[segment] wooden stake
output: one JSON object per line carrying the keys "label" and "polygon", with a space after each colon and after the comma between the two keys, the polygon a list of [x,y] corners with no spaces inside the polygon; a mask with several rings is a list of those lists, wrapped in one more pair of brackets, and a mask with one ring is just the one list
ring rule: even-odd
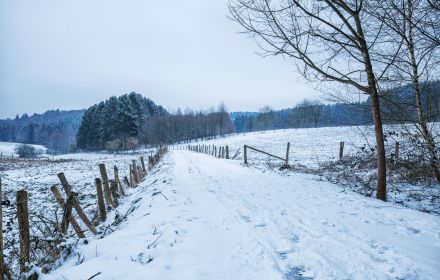
{"label": "wooden stake", "polygon": [[136,161],[134,159],[132,162],[133,178],[136,185],[140,182],[139,181],[137,171]]}
{"label": "wooden stake", "polygon": [[90,221],[83,211],[76,196],[74,194],[73,197],[73,206],[75,209],[77,213],[80,218],[89,229],[92,233],[96,235],[98,233],[96,229],[92,223]]}
{"label": "wooden stake", "polygon": [[395,161],[396,163],[399,159],[399,148],[400,144],[401,143],[397,142],[395,144]]}
{"label": "wooden stake", "polygon": [[[65,205],[64,199],[63,199],[61,194],[55,185],[51,187],[51,191],[52,191],[57,201],[60,208],[64,209]],[[75,231],[79,238],[85,238],[84,232],[83,231],[79,225],[76,220],[72,215],[70,218],[70,222]]]}
{"label": "wooden stake", "polygon": [[248,146],[244,145],[244,163],[247,164],[248,163],[247,160],[247,147]]}
{"label": "wooden stake", "polygon": [[3,229],[2,225],[3,217],[2,209],[2,205],[1,203],[3,198],[2,191],[2,186],[1,177],[0,180],[0,280],[3,280],[4,278],[5,271],[4,266],[3,247]]}
{"label": "wooden stake", "polygon": [[142,170],[144,174],[146,174],[146,170],[144,161],[144,157],[142,155],[140,158],[141,162]]}
{"label": "wooden stake", "polygon": [[106,170],[105,164],[101,163],[102,164],[99,164],[100,173],[102,178],[102,181],[104,189],[105,200],[108,206],[112,206],[114,209],[116,206],[111,196],[110,189],[109,181]]}
{"label": "wooden stake", "polygon": [[132,166],[130,163],[129,168],[129,175],[130,179],[129,184],[130,187],[133,187],[134,183],[133,185],[133,177],[132,170]]}
{"label": "wooden stake", "polygon": [[118,198],[117,187],[117,183],[115,181],[111,181],[111,188],[110,186],[111,193],[113,197],[113,200],[117,206],[118,204]]}
{"label": "wooden stake", "polygon": [[125,192],[125,190],[121,183],[120,178],[119,180],[118,170],[117,166],[114,166],[114,172],[115,180],[117,183],[119,187],[121,193],[124,197],[126,195]]}
{"label": "wooden stake", "polygon": [[287,143],[286,156],[286,167],[289,163],[289,158],[290,146],[290,142]]}
{"label": "wooden stake", "polygon": [[66,178],[63,172],[62,172],[57,175],[62,185],[64,190],[67,195],[69,194],[71,190]]}
{"label": "wooden stake", "polygon": [[106,211],[105,207],[103,194],[102,187],[102,183],[100,178],[95,178],[95,183],[97,194],[98,202],[98,206],[99,214],[101,221],[105,221],[107,217],[106,215]]}
{"label": "wooden stake", "polygon": [[71,193],[64,207],[63,218],[62,217],[61,230],[62,234],[67,234],[69,225],[69,222],[72,215],[72,207],[73,199],[72,195],[74,195]]}
{"label": "wooden stake", "polygon": [[227,145],[226,148],[226,159],[229,159],[229,149]]}
{"label": "wooden stake", "polygon": [[345,144],[344,142],[340,142],[339,158],[340,161],[343,157],[344,151],[344,144]]}
{"label": "wooden stake", "polygon": [[[73,206],[75,209],[79,217],[89,229],[92,233],[96,235],[98,233],[96,229],[87,217],[84,212],[80,205],[78,198],[74,195],[73,198]],[[64,175],[64,173],[59,173],[58,176],[59,177],[67,196],[69,197],[71,190],[70,186],[67,181],[67,180]]]}
{"label": "wooden stake", "polygon": [[28,195],[25,190],[21,190],[16,193],[17,214],[19,230],[20,248],[20,272],[27,272],[27,263],[29,262],[30,250],[30,235],[29,226],[28,199]]}

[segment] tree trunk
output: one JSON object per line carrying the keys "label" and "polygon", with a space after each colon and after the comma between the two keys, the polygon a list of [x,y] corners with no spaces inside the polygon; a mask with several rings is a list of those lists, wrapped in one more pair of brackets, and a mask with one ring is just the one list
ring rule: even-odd
{"label": "tree trunk", "polygon": [[386,179],[386,161],[384,139],[382,121],[379,102],[379,97],[377,92],[373,92],[370,96],[371,96],[371,104],[373,115],[375,133],[377,149],[377,159],[378,163],[377,178],[377,182],[376,197],[381,200],[386,201],[387,200]]}
{"label": "tree trunk", "polygon": [[356,23],[356,28],[359,35],[359,43],[361,52],[362,52],[365,69],[368,81],[369,94],[371,99],[371,106],[372,110],[375,134],[377,150],[377,162],[378,164],[377,175],[376,198],[385,201],[387,200],[386,179],[386,160],[384,138],[382,121],[379,98],[377,87],[377,84],[372,65],[368,46],[366,42],[361,22],[358,14],[352,14]]}

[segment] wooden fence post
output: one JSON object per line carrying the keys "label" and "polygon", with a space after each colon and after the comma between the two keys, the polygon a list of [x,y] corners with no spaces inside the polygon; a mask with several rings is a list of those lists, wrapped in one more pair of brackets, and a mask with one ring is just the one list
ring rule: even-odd
{"label": "wooden fence post", "polygon": [[19,230],[20,248],[20,272],[27,272],[27,266],[25,265],[29,262],[30,250],[30,235],[29,226],[28,199],[28,195],[25,190],[21,190],[16,193],[17,214]]}
{"label": "wooden fence post", "polygon": [[144,158],[142,155],[140,158],[141,162],[142,170],[145,175],[146,171],[144,160]]}
{"label": "wooden fence post", "polygon": [[4,266],[3,247],[3,229],[2,225],[3,217],[2,209],[2,205],[1,203],[3,198],[2,191],[2,186],[1,177],[0,180],[0,280],[3,280],[4,278],[5,271]]}
{"label": "wooden fence post", "polygon": [[[57,188],[55,184],[54,186],[51,187],[51,191],[52,191],[55,197],[57,202],[61,209],[64,209],[65,205],[64,199],[63,199],[61,194]],[[80,227],[76,220],[72,215],[70,218],[70,222],[75,231],[79,238],[85,238],[84,232],[83,231]]]}
{"label": "wooden fence post", "polygon": [[114,166],[114,172],[115,180],[117,183],[120,189],[121,194],[124,196],[126,195],[125,192],[124,187],[123,187],[119,178],[118,170],[117,166]]}
{"label": "wooden fence post", "polygon": [[290,146],[290,142],[287,142],[286,155],[286,163],[285,163],[287,167],[289,164],[289,158]]}
{"label": "wooden fence post", "polygon": [[134,160],[132,160],[132,164],[133,176],[134,181],[136,185],[139,183],[137,171],[136,161]]}
{"label": "wooden fence post", "polygon": [[[98,233],[96,229],[87,217],[81,207],[78,199],[74,194],[73,199],[73,206],[75,209],[79,217],[89,229],[92,233],[96,235]],[[66,178],[62,172],[58,174],[58,176],[63,186],[65,192],[68,197],[70,196],[71,190]]]}
{"label": "wooden fence post", "polygon": [[105,199],[108,206],[112,206],[114,208],[116,207],[114,201],[113,203],[112,198],[110,194],[110,189],[108,176],[106,170],[105,164],[101,163],[99,165],[100,173],[102,178],[102,182],[104,186],[104,189]]}
{"label": "wooden fence post", "polygon": [[248,163],[247,160],[247,147],[248,146],[244,145],[244,163],[247,164]]}
{"label": "wooden fence post", "polygon": [[229,149],[227,145],[226,148],[226,159],[229,159]]}
{"label": "wooden fence post", "polygon": [[78,199],[73,192],[70,192],[68,197],[72,197],[72,202],[73,206],[75,209],[78,216],[84,223],[94,235],[98,234],[98,232],[93,224],[92,224],[87,216],[82,209]]}
{"label": "wooden fence post", "polygon": [[345,144],[344,142],[340,142],[339,158],[340,161],[343,157],[344,151],[344,144]]}
{"label": "wooden fence post", "polygon": [[70,187],[65,176],[63,172],[62,172],[57,175],[61,183],[64,190],[67,195],[69,194],[71,190],[70,191]]}
{"label": "wooden fence post", "polygon": [[399,159],[399,148],[400,144],[401,143],[397,142],[395,144],[395,161],[396,163]]}
{"label": "wooden fence post", "polygon": [[110,190],[113,197],[113,201],[114,201],[117,207],[118,204],[118,199],[117,186],[116,182],[112,180],[111,183],[111,185]]}
{"label": "wooden fence post", "polygon": [[133,185],[133,177],[132,170],[132,166],[133,165],[129,164],[129,179],[130,177],[129,182],[129,186],[132,187],[133,187],[134,183]]}
{"label": "wooden fence post", "polygon": [[95,184],[97,193],[98,203],[98,207],[101,221],[105,221],[107,217],[106,215],[106,211],[105,207],[103,194],[102,187],[102,183],[100,178],[95,178]]}
{"label": "wooden fence post", "polygon": [[70,220],[72,215],[73,193],[70,193],[66,203],[65,203],[62,220],[61,227],[61,231],[63,235],[67,234]]}

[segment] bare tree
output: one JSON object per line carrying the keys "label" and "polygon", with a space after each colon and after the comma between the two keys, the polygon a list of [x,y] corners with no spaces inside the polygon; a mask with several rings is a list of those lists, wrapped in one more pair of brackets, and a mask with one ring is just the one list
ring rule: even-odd
{"label": "bare tree", "polygon": [[325,0],[321,1],[305,0],[274,1],[268,0],[231,0],[229,6],[231,17],[240,24],[248,34],[254,37],[266,55],[281,55],[294,60],[300,73],[308,80],[326,82],[336,82],[355,89],[370,96],[376,138],[378,167],[377,176],[377,199],[386,200],[386,163],[384,139],[377,81],[381,79],[389,66],[374,59],[371,55],[372,50],[381,47],[385,43],[380,40],[381,33],[373,32],[366,28],[373,18],[365,12],[364,1],[360,0],[345,1],[341,0]]}
{"label": "bare tree", "polygon": [[[387,80],[395,83],[402,84],[408,83],[412,85],[412,90],[415,96],[415,105],[417,113],[416,127],[425,141],[429,152],[431,165],[435,177],[440,183],[440,175],[434,138],[428,127],[426,113],[422,104],[423,95],[427,90],[429,80],[435,78],[438,68],[440,53],[440,48],[432,38],[430,19],[435,18],[436,9],[432,9],[431,4],[424,0],[386,0],[371,3],[368,10],[376,17],[380,24],[376,27],[387,31],[387,37],[393,39],[389,41],[400,49],[397,59],[394,59],[394,53],[389,53],[386,49],[382,50],[382,59],[386,60],[392,57],[394,61],[390,68]],[[412,120],[411,112],[408,112],[408,105],[404,104],[399,111],[404,114],[405,121]]]}

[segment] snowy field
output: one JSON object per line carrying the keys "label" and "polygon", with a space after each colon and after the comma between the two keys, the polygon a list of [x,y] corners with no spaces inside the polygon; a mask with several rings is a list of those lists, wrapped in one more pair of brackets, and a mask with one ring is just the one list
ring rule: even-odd
{"label": "snowy field", "polygon": [[[270,153],[285,159],[287,142],[290,142],[289,164],[293,167],[293,172],[304,172],[322,175],[331,181],[340,181],[340,190],[347,188],[363,193],[363,183],[346,181],[342,186],[339,177],[335,179],[340,173],[324,171],[321,167],[324,163],[328,166],[336,165],[339,158],[339,150],[340,142],[344,142],[344,158],[363,153],[363,148],[371,153],[371,149],[375,147],[375,138],[372,126],[347,126],[345,127],[332,127],[301,129],[292,129],[258,132],[242,134],[236,134],[205,141],[192,142],[192,145],[200,144],[205,145],[228,146],[231,159],[239,151],[236,161],[243,162],[243,145],[247,145]],[[427,186],[422,184],[411,184],[394,178],[399,174],[388,173],[388,200],[418,210],[440,214],[440,185]],[[388,134],[386,144],[387,159],[391,158],[395,150],[395,143],[400,142],[400,158],[405,159],[407,153],[412,151],[413,147],[408,141],[404,140],[400,126],[384,126],[384,133]],[[271,170],[284,174],[290,172],[278,170],[285,162],[248,149],[247,155],[249,164],[262,170]],[[376,168],[367,168],[361,171],[351,170],[349,165],[345,171],[350,172],[366,181],[375,176]],[[373,192],[370,196],[374,196],[374,179],[369,181]],[[177,149],[185,148],[185,145],[177,145],[171,148]],[[390,134],[393,131],[399,132],[396,134]]]}
{"label": "snowy field", "polygon": [[[152,151],[144,150],[134,153],[113,155],[101,153],[84,153],[50,156],[46,158],[28,159],[8,158],[4,157],[0,159],[0,176],[2,181],[3,199],[11,202],[10,206],[3,206],[3,222],[5,244],[6,261],[17,258],[10,252],[18,250],[18,243],[12,241],[17,240],[16,208],[15,203],[17,191],[23,189],[28,191],[29,210],[32,224],[40,224],[44,220],[52,221],[61,219],[61,211],[49,187],[56,185],[62,193],[62,189],[57,174],[63,171],[72,188],[76,192],[83,208],[90,219],[95,215],[97,199],[94,179],[100,177],[99,164],[104,162],[110,179],[114,178],[114,166],[118,166],[121,181],[125,176],[129,176],[129,165],[134,159],[140,166],[140,156],[143,155],[146,161]],[[34,229],[32,235],[37,236],[41,235],[41,231]],[[86,235],[91,236],[90,232],[86,231]],[[70,234],[74,236],[72,228]],[[80,223],[82,228],[87,228]],[[9,145],[0,145],[4,147]]]}
{"label": "snowy field", "polygon": [[[0,142],[0,155],[10,157],[17,157],[17,155],[15,151],[15,148],[20,145],[22,144],[20,143]],[[45,154],[47,150],[44,146],[40,145],[29,145],[34,147],[38,150],[43,152],[44,153],[39,156],[45,156]]]}
{"label": "snowy field", "polygon": [[[339,156],[339,148],[340,142],[344,142],[344,155],[348,156],[359,152],[362,147],[370,148],[375,146],[374,132],[372,126],[345,126],[343,127],[331,127],[300,129],[291,129],[268,131],[255,132],[242,134],[236,134],[223,138],[218,138],[206,141],[200,141],[196,144],[218,145],[229,146],[231,158],[239,148],[240,152],[236,159],[243,160],[243,145],[248,145],[265,151],[285,159],[287,142],[290,142],[290,146],[289,161],[294,165],[299,165],[313,168],[317,168],[321,163],[338,160]],[[267,163],[268,161],[279,162],[279,160],[273,159],[267,156],[253,151],[248,151],[248,163],[255,164]],[[394,150],[395,142],[401,140],[398,136],[390,137],[386,143],[388,157]],[[405,146],[405,141],[400,146],[402,156],[409,147]],[[385,126],[385,132],[397,129],[391,126]]]}
{"label": "snowy field", "polygon": [[102,239],[91,239],[87,245],[78,245],[75,253],[59,268],[42,278],[45,279],[110,279],[284,279],[440,279],[440,217],[362,196],[349,191],[342,192],[330,183],[321,180],[315,176],[292,173],[288,176],[271,172],[262,172],[258,168],[244,166],[237,161],[217,159],[207,155],[186,151],[170,151],[159,166],[124,202],[117,210],[122,213],[133,211],[115,232]]}

